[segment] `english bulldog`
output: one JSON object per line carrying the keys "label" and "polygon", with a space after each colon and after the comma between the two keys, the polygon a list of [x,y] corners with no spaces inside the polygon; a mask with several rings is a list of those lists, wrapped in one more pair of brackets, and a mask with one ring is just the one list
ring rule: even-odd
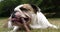
{"label": "english bulldog", "polygon": [[50,23],[49,23],[47,19],[41,11],[41,9],[39,7],[32,4],[20,4],[22,5],[18,5],[14,10],[14,11],[9,18],[8,24],[8,28],[13,28],[12,32],[13,30],[13,32],[17,32],[18,29],[22,27],[24,27],[26,31],[27,32],[31,32],[29,28],[35,29],[39,29],[42,28],[42,29],[50,27],[58,29],[56,28],[59,28],[54,25]]}

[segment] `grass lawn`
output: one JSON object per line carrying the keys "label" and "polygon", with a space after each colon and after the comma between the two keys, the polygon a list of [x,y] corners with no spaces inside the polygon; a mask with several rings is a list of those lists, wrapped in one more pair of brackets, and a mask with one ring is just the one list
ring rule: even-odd
{"label": "grass lawn", "polygon": [[[58,29],[49,28],[45,29],[31,29],[32,32],[60,32],[60,28]],[[3,26],[7,21],[8,18],[0,18],[0,32],[6,32],[10,31],[10,29],[4,28],[3,27]],[[60,27],[60,18],[48,18],[49,22],[55,25]],[[25,30],[20,31],[23,32]]]}

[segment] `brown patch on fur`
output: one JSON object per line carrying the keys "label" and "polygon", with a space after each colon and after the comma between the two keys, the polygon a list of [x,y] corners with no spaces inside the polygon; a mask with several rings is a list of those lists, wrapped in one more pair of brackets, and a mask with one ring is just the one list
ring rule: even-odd
{"label": "brown patch on fur", "polygon": [[23,8],[24,8],[31,12],[32,13],[34,13],[34,9],[29,5],[31,4],[22,4],[24,5]]}

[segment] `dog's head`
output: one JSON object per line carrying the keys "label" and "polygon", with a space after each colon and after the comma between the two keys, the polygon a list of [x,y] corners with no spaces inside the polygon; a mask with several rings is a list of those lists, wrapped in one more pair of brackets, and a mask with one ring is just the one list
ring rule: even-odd
{"label": "dog's head", "polygon": [[14,9],[15,13],[14,11],[15,15],[22,16],[20,15],[24,15],[21,17],[25,17],[25,15],[29,16],[28,13],[33,14],[31,13],[37,14],[35,13],[40,12],[40,8],[32,4],[23,4],[18,6]]}

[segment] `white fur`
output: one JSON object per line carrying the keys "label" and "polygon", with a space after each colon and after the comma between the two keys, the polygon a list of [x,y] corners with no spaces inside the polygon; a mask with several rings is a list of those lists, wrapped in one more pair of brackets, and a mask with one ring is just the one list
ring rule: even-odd
{"label": "white fur", "polygon": [[17,6],[14,10],[15,11],[19,11],[21,15],[21,16],[26,17],[20,9],[23,5],[21,5]]}
{"label": "white fur", "polygon": [[12,28],[12,22],[10,21],[8,21],[8,28]]}
{"label": "white fur", "polygon": [[16,26],[12,26],[14,27],[12,31],[15,32],[17,32],[17,29],[20,27]]}
{"label": "white fur", "polygon": [[14,11],[19,10],[21,9],[18,8],[20,8],[24,5],[21,5],[17,6],[14,10]]}
{"label": "white fur", "polygon": [[37,28],[35,29],[40,28],[44,28],[42,29],[50,27],[58,29],[56,28],[59,28],[54,25],[48,22],[48,21],[44,15],[40,12],[37,12],[37,17],[36,15],[32,16],[34,20],[33,20],[31,25],[30,23],[30,27],[34,29]]}

